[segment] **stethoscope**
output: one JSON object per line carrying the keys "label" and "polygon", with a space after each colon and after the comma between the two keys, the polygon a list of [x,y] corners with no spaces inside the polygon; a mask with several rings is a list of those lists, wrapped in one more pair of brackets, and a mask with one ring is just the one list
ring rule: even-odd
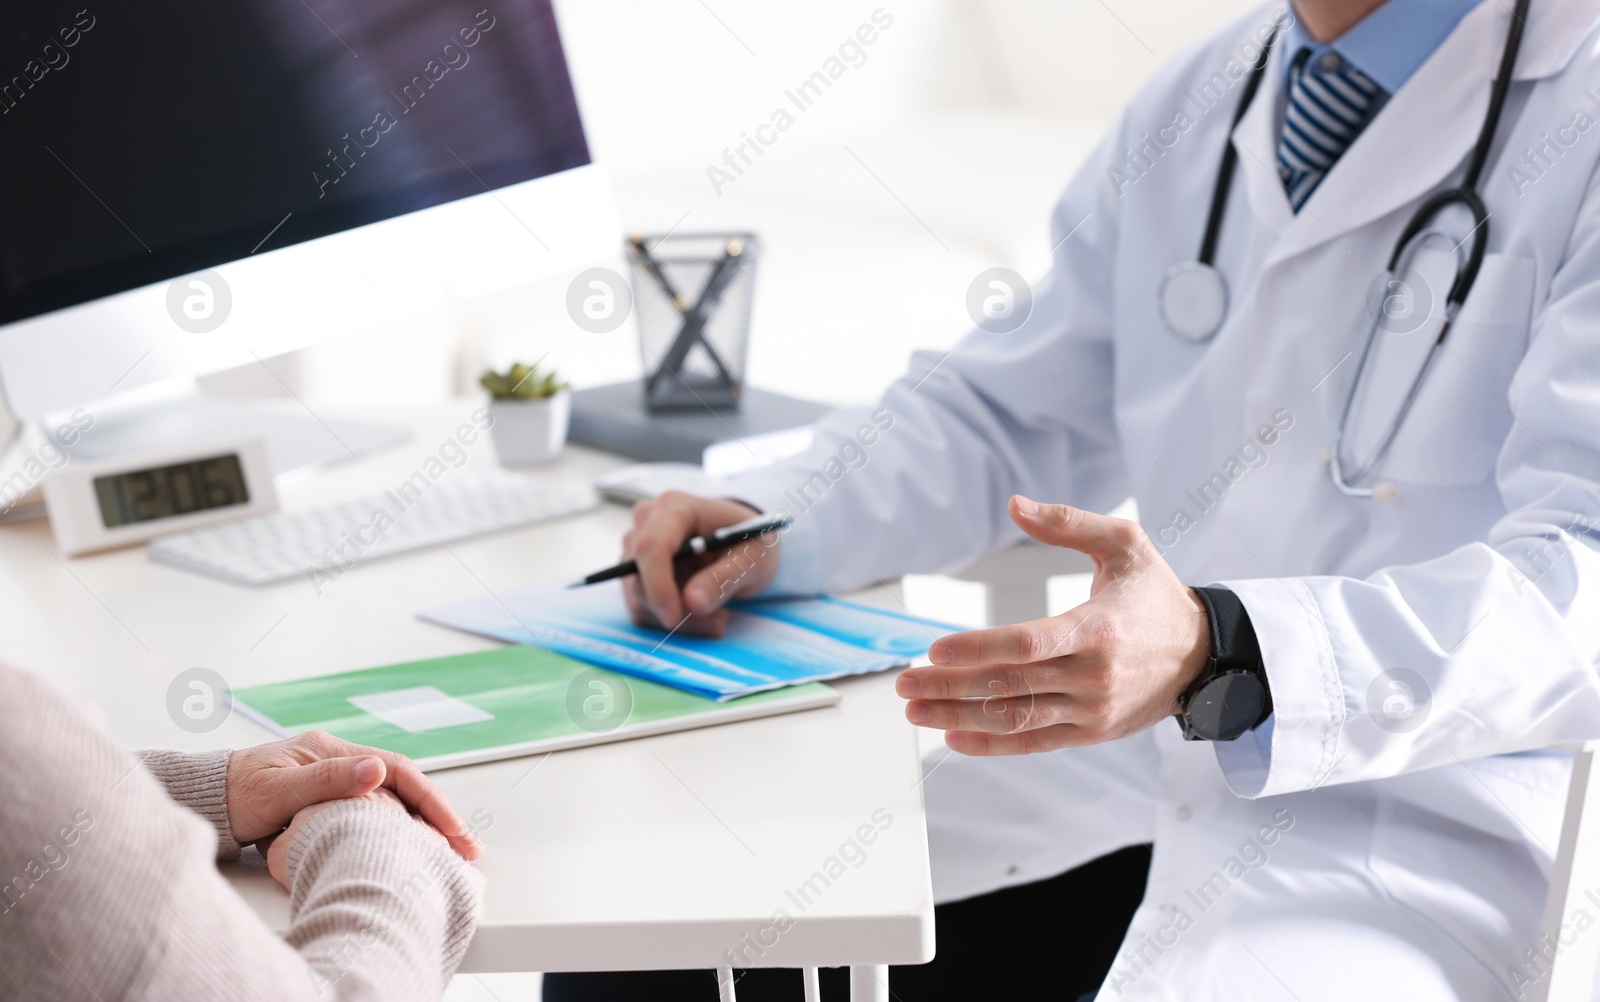
{"label": "stethoscope", "polygon": [[[1388,303],[1387,295],[1377,296],[1372,320],[1327,458],[1333,486],[1348,496],[1393,500],[1392,485],[1358,486],[1381,463],[1408,415],[1423,382],[1477,276],[1488,240],[1488,211],[1476,188],[1487,162],[1512,79],[1530,0],[1516,0],[1488,109],[1462,183],[1433,195],[1417,210],[1406,225],[1389,260],[1381,288],[1392,289],[1399,284],[1417,250],[1429,240],[1449,241],[1456,260],[1455,278],[1446,297],[1443,324],[1396,413],[1367,461],[1347,468],[1342,449],[1355,402],[1359,396]],[[1198,258],[1172,267],[1165,275],[1158,298],[1163,320],[1177,336],[1193,342],[1204,342],[1216,334],[1225,319],[1228,303],[1227,283],[1213,263],[1237,159],[1229,128]],[[1244,88],[1232,125],[1236,129],[1257,93],[1278,34],[1276,30],[1266,42]],[[1465,240],[1455,241],[1430,225],[1448,206],[1463,205],[1471,214],[1474,225]]]}

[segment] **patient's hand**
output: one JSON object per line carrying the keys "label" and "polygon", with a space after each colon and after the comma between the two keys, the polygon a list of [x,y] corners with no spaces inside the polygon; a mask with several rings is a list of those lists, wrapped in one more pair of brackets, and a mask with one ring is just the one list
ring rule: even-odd
{"label": "patient's hand", "polygon": [[[280,833],[262,839],[258,845],[266,859],[270,874],[287,888],[292,888],[287,870],[288,854],[295,838],[308,821],[338,801],[327,801],[302,808],[296,813],[287,828]],[[386,788],[380,786],[364,795],[364,799],[388,804],[402,813],[407,813],[406,805]]]}
{"label": "patient's hand", "polygon": [[403,809],[418,816],[441,833],[461,856],[471,861],[483,856],[484,848],[453,809],[440,789],[403,755],[349,743],[324,732],[314,731],[290,738],[233,752],[229,762],[226,794],[230,825],[235,840],[244,845],[273,837],[302,818],[308,807],[331,801],[367,796],[386,796]]}

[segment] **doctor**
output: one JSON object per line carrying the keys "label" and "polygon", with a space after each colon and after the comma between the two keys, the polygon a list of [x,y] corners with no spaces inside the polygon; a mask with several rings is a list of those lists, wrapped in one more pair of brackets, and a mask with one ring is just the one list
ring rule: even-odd
{"label": "doctor", "polygon": [[[1296,0],[1292,12],[1262,6],[1161,68],[1073,180],[1054,215],[1054,265],[1022,323],[985,323],[949,354],[920,354],[876,408],[825,419],[811,454],[732,483],[726,501],[671,495],[638,508],[626,545],[645,569],[630,598],[639,620],[715,634],[727,597],[845,591],[905,573],[936,571],[1025,536],[1089,554],[1097,566],[1091,600],[1054,618],[943,637],[898,683],[911,722],[945,730],[951,754],[926,762],[935,894],[942,903],[1018,893],[1128,846],[1154,843],[1143,897],[1099,989],[1099,999],[1513,999],[1543,976],[1538,930],[1570,761],[1550,744],[1600,736],[1600,137],[1600,6],[1590,0]],[[751,544],[676,579],[669,555],[686,536],[749,516],[750,508],[788,510],[797,520],[776,545]],[[1020,997],[1027,956],[988,955],[971,983],[940,919],[945,985],[988,985],[981,997]],[[1099,899],[1080,896],[1009,918],[1019,927],[1093,916]],[[1056,967],[1047,996],[1073,998],[1083,971]],[[1132,496],[1140,524],[1100,515]]]}

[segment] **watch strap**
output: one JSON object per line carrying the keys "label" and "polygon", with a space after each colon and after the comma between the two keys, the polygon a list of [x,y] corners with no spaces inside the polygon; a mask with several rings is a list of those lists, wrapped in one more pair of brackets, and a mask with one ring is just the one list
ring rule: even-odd
{"label": "watch strap", "polygon": [[1239,597],[1228,588],[1214,586],[1193,588],[1206,610],[1211,638],[1211,654],[1203,674],[1190,689],[1190,694],[1196,692],[1210,679],[1229,671],[1248,671],[1260,680],[1264,696],[1262,709],[1252,728],[1258,725],[1273,713],[1272,699],[1258,640],[1248,613]]}
{"label": "watch strap", "polygon": [[1195,591],[1207,609],[1212,638],[1212,657],[1225,666],[1232,667],[1243,665],[1258,668],[1263,664],[1258,640],[1247,611],[1238,596],[1229,589],[1220,587],[1196,587]]}

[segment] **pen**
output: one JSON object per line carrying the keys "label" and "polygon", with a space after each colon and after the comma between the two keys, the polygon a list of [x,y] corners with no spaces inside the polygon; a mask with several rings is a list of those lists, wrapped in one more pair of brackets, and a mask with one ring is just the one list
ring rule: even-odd
{"label": "pen", "polygon": [[[727,549],[767,533],[787,528],[793,521],[789,515],[780,513],[759,515],[747,520],[717,529],[711,533],[690,538],[681,545],[674,555],[674,560]],[[593,573],[566,587],[577,588],[638,573],[638,565],[631,559]]]}

